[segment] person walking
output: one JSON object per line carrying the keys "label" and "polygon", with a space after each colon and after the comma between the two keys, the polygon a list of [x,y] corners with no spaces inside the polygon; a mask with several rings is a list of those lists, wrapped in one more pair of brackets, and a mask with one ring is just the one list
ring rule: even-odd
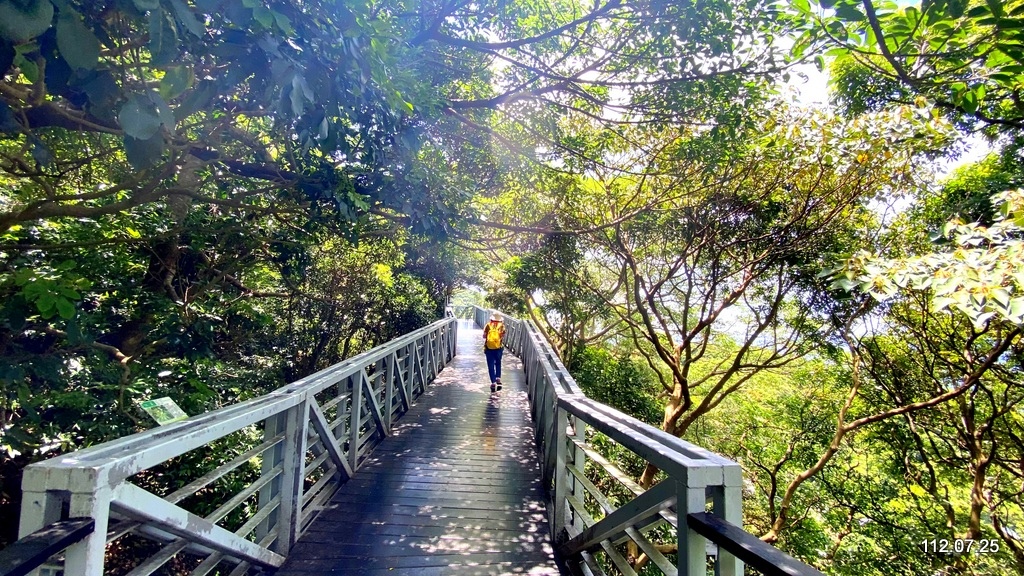
{"label": "person walking", "polygon": [[491,384],[490,388],[492,392],[502,389],[501,376],[501,362],[503,351],[503,340],[506,332],[504,323],[501,315],[496,312],[491,315],[490,320],[485,326],[483,330],[484,344],[484,350]]}

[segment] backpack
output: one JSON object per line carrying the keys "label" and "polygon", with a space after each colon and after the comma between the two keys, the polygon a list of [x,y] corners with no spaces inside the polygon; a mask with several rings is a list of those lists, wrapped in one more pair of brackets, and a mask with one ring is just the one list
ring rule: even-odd
{"label": "backpack", "polygon": [[502,346],[501,341],[504,330],[503,324],[499,322],[490,322],[487,327],[487,332],[485,340],[485,347],[488,349],[500,349]]}

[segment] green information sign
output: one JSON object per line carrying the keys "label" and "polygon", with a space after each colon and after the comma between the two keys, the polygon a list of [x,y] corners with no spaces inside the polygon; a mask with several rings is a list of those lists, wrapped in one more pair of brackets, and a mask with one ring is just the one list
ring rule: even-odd
{"label": "green information sign", "polygon": [[188,415],[169,397],[163,397],[158,399],[143,401],[140,407],[147,412],[160,426],[187,419]]}

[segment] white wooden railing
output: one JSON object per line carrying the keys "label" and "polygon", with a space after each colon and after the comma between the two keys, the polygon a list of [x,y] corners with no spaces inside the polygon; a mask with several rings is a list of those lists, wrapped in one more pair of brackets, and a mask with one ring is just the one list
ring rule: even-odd
{"label": "white wooden railing", "polygon": [[[279,389],[267,395],[185,420],[28,466],[24,471],[20,534],[23,538],[66,517],[93,518],[94,530],[65,551],[62,570],[69,576],[97,576],[102,574],[110,547],[152,550],[152,554],[126,571],[132,576],[144,576],[157,571],[177,556],[176,570],[184,569],[197,576],[212,573],[239,575],[253,568],[272,569],[281,565],[292,546],[343,481],[355,473],[373,448],[390,433],[393,423],[456,354],[456,319],[449,317]],[[157,486],[165,484],[159,475],[184,473],[174,465],[204,449],[217,464],[164,494]],[[202,494],[204,504],[216,498],[215,508],[199,511],[186,504],[191,497]]]}
{"label": "white wooden railing", "polygon": [[[586,397],[534,324],[503,314],[506,327],[506,348],[523,360],[536,440],[542,461],[543,480],[549,495],[549,520],[557,551],[582,574],[619,574],[635,576],[638,558],[668,575],[705,576],[711,568],[716,576],[743,576],[745,560],[763,574],[822,575],[815,569],[797,561],[742,530],[742,471],[738,463],[685,441]],[[633,461],[641,466],[651,463],[661,470],[657,483],[645,489],[617,463],[625,449],[634,455]],[[474,320],[481,328],[493,311],[475,307]]]}

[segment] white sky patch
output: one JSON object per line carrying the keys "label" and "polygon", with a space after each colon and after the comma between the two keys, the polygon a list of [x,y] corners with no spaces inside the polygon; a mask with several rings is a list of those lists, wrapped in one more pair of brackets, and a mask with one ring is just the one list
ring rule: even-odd
{"label": "white sky patch", "polygon": [[794,67],[791,72],[789,82],[784,84],[784,90],[792,93],[796,101],[805,105],[828,105],[828,78],[827,73],[818,70],[814,63],[804,63]]}

